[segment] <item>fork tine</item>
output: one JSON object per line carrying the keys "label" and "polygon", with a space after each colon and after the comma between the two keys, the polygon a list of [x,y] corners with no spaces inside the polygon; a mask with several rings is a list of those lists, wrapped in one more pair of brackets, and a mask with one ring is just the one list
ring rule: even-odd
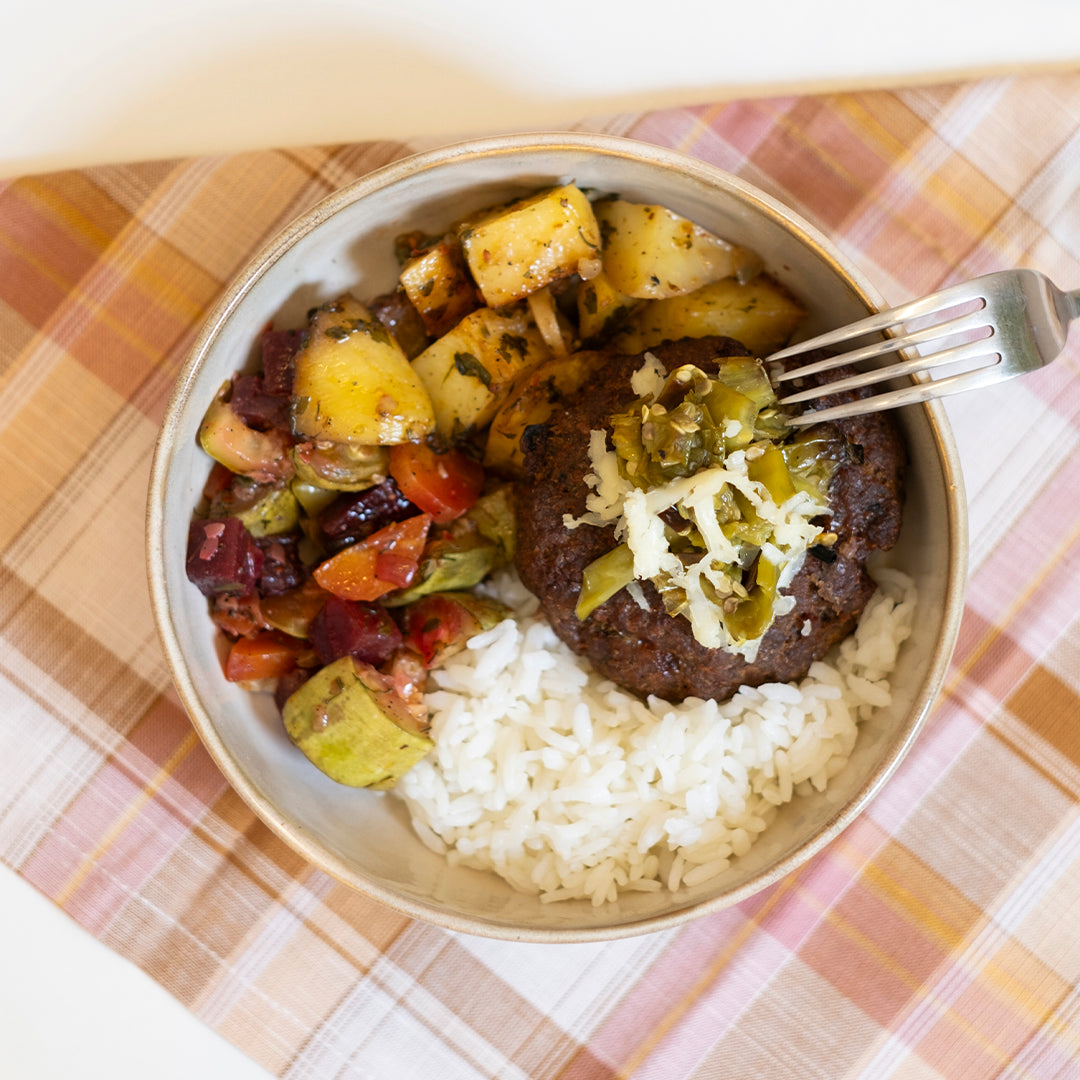
{"label": "fork tine", "polygon": [[1008,372],[1003,370],[1000,358],[995,364],[936,380],[929,380],[907,387],[820,410],[812,410],[790,417],[787,422],[794,426],[804,426],[876,412],[993,385],[1019,375],[1020,371]]}
{"label": "fork tine", "polygon": [[[772,382],[777,383],[830,370],[840,366],[885,355],[932,340],[987,326],[984,310],[980,309],[907,334],[901,337],[889,338],[861,348],[842,353],[805,365],[791,367],[772,376]],[[788,349],[767,358],[768,363],[791,355]]]}
{"label": "fork tine", "polygon": [[[928,355],[921,355],[914,358],[814,386],[779,399],[779,404],[791,404],[808,401],[837,392],[862,388],[897,377],[920,371],[926,371],[952,363],[999,354],[992,344],[994,338],[986,338],[965,343]],[[798,374],[805,369],[795,369]]]}
{"label": "fork tine", "polygon": [[784,348],[765,358],[767,362],[794,357],[812,349],[835,346],[869,333],[880,332],[895,324],[931,315],[963,303],[986,298],[972,292],[971,282],[949,287],[930,295],[870,316],[840,328]]}

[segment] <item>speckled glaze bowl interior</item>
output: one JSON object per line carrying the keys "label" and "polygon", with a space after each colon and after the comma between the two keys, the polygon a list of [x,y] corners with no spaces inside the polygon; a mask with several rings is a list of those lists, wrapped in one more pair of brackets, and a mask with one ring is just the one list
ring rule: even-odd
{"label": "speckled glaze bowl interior", "polygon": [[801,865],[851,823],[898,765],[922,726],[944,678],[958,629],[966,567],[966,521],[956,453],[942,410],[931,404],[899,412],[911,458],[903,535],[890,561],[914,576],[921,606],[913,635],[902,648],[892,704],[864,723],[852,760],[824,793],[789,803],[760,841],[724,874],[696,888],[627,895],[599,909],[584,901],[543,904],[486,873],[455,866],[425,848],[412,832],[402,802],[391,795],[340,787],[316,770],[289,742],[269,695],[251,695],[224,681],[205,600],[184,574],[187,526],[211,464],[197,445],[196,431],[208,404],[225,378],[253,361],[257,332],[268,323],[299,326],[310,308],[349,289],[363,298],[386,290],[396,279],[393,238],[407,228],[438,232],[466,213],[564,179],[634,200],[663,203],[724,237],[757,250],[772,273],[811,307],[807,336],[863,315],[881,305],[873,290],[822,235],[774,200],[731,175],[667,149],[612,137],[559,133],[499,137],[438,149],[389,165],[332,194],[273,238],[230,284],[200,334],[176,384],[157,446],[148,501],[147,551],[154,613],[179,694],[207,748],[233,787],[267,825],[300,854],[339,880],[411,916],[452,929],[500,938],[547,942],[607,939],[670,927],[747,898]]}

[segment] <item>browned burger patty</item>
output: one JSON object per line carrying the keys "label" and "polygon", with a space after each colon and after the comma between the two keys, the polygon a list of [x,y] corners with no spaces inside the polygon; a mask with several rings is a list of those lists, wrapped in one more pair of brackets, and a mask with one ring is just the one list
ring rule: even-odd
{"label": "browned burger patty", "polygon": [[[831,549],[813,548],[788,591],[797,601],[790,614],[777,618],[762,641],[755,661],[697,644],[687,618],[668,615],[652,583],[642,583],[650,608],[644,611],[624,589],[580,621],[574,614],[584,568],[615,545],[614,526],[564,528],[563,515],[581,516],[586,508],[589,432],[608,428],[608,419],[635,399],[628,380],[643,358],[615,355],[591,382],[546,424],[529,428],[524,437],[526,478],[517,486],[518,540],[516,563],[522,581],[538,598],[557,635],[605,676],[638,694],[676,701],[689,697],[727,699],[741,686],[798,679],[837,642],[850,633],[875,587],[864,566],[871,552],[893,546],[900,529],[905,451],[894,421],[884,412],[835,424],[848,445],[847,460],[837,467],[829,489],[830,515],[822,526],[839,537]],[[670,370],[688,362],[712,374],[717,357],[747,354],[741,344],[721,337],[666,342],[649,350]]]}

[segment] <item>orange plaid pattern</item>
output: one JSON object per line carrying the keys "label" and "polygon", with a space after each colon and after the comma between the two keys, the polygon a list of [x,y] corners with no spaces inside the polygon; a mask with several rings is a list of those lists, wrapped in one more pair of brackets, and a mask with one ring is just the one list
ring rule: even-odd
{"label": "orange plaid pattern", "polygon": [[[0,183],[0,857],[95,935],[143,968],[213,1027],[281,1077],[520,1077],[574,1080],[722,1077],[1080,1077],[1080,471],[1080,349],[1028,379],[947,403],[964,466],[972,526],[971,586],[960,641],[944,694],[915,750],[864,815],[804,869],[745,903],[677,930],[593,946],[537,946],[462,937],[413,922],[327,879],[278,841],[221,780],[173,695],[152,625],[142,566],[142,525],[149,458],[172,380],[204,313],[260,241],[329,191],[417,146],[387,142],[96,168]],[[738,174],[774,194],[827,231],[891,301],[995,268],[1032,265],[1070,288],[1080,284],[1080,75],[1062,73],[914,89],[744,101],[589,121],[579,125],[676,147]]]}

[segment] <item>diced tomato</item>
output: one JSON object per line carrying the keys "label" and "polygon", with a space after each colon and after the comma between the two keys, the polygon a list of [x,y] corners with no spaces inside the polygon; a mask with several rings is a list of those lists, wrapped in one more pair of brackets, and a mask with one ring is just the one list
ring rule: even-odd
{"label": "diced tomato", "polygon": [[393,583],[395,588],[404,588],[411,584],[415,578],[418,571],[418,564],[416,559],[394,551],[378,552],[375,569],[376,577],[380,580]]}
{"label": "diced tomato", "polygon": [[463,647],[468,638],[479,629],[479,622],[468,610],[453,598],[442,594],[431,594],[408,606],[403,613],[403,631],[405,643],[418,653],[425,667],[430,669],[442,659]]}
{"label": "diced tomato", "polygon": [[432,517],[425,513],[386,526],[365,539],[344,549],[319,565],[313,575],[317,583],[329,592],[348,600],[372,601],[410,582],[417,572]]}
{"label": "diced tomato", "polygon": [[480,495],[484,479],[483,466],[457,449],[438,454],[425,444],[409,443],[390,447],[389,472],[406,498],[422,510],[430,514],[436,523],[445,524],[459,517],[475,504]]}
{"label": "diced tomato", "polygon": [[250,638],[241,638],[232,645],[225,666],[225,677],[229,682],[246,682],[279,677],[293,669],[299,656],[311,648],[306,642],[275,631],[267,631]]}

